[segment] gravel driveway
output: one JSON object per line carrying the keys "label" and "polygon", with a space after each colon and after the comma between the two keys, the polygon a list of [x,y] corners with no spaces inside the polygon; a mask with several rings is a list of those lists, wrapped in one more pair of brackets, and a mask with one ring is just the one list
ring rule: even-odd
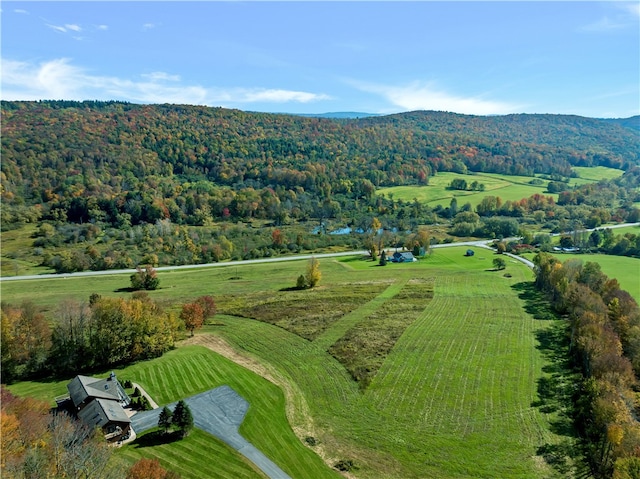
{"label": "gravel driveway", "polygon": [[[184,400],[192,412],[195,426],[213,435],[233,448],[251,461],[271,479],[292,479],[250,443],[239,434],[238,429],[249,407],[249,403],[228,386],[222,386],[188,398]],[[138,434],[157,426],[161,408],[138,413],[131,417],[133,430]],[[176,402],[167,405],[170,409],[174,410]]]}

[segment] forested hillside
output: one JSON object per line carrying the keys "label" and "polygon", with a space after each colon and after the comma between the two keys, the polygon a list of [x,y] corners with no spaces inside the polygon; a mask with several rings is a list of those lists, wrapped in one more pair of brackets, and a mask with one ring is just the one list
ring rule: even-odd
{"label": "forested hillside", "polygon": [[[318,118],[193,106],[165,105],[133,105],[126,102],[2,102],[2,169],[0,174],[3,208],[2,231],[38,222],[31,251],[13,254],[12,258],[46,265],[58,271],[131,267],[141,263],[180,264],[257,257],[329,246],[362,247],[363,238],[313,235],[330,221],[337,227],[351,226],[353,231],[367,232],[376,217],[384,230],[399,232],[394,243],[403,242],[402,235],[416,233],[420,225],[452,221],[453,235],[509,236],[517,233],[522,217],[556,231],[636,218],[640,132],[610,121],[563,115],[516,115],[485,117],[423,111],[363,118]],[[428,185],[431,177],[441,172],[529,175],[522,183],[543,185],[550,180],[545,194],[563,192],[557,199],[550,197],[505,201],[490,192],[474,213],[470,204],[431,208],[423,204],[375,195],[380,186]],[[566,179],[577,176],[573,166],[607,166],[627,171],[623,178],[573,189],[566,185]],[[252,227],[251,221],[262,222],[288,231],[275,231]],[[69,247],[76,250],[74,259],[60,252]],[[484,187],[470,178],[467,184]],[[188,227],[205,227],[195,233]]]}
{"label": "forested hillside", "polygon": [[[638,163],[638,134],[632,130],[604,121],[579,117],[554,115],[513,115],[497,117],[469,116],[438,112],[416,112],[380,117],[345,120],[245,112],[208,107],[85,102],[4,102],[2,106],[2,184],[5,201],[20,196],[27,203],[46,203],[88,195],[106,198],[126,192],[154,188],[156,196],[168,197],[169,192],[155,187],[173,188],[184,181],[210,180],[215,185],[231,186],[236,190],[245,187],[299,189],[326,197],[332,192],[343,193],[355,190],[362,195],[369,187],[426,183],[436,171],[478,171],[515,174],[544,173],[571,176],[571,165],[588,166],[602,165],[623,168]],[[237,216],[251,216],[250,205],[238,206]]]}

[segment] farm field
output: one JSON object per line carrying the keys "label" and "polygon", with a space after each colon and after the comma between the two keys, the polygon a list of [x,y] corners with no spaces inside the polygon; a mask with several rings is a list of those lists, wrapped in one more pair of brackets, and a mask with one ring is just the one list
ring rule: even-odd
{"label": "farm field", "polygon": [[[484,197],[489,195],[498,196],[504,201],[510,200],[515,201],[525,198],[537,193],[557,199],[558,195],[547,193],[545,188],[549,180],[544,180],[542,185],[533,185],[528,182],[537,177],[507,175],[486,173],[476,173],[469,175],[447,172],[440,172],[436,176],[430,177],[428,186],[401,186],[379,189],[376,194],[393,195],[393,199],[401,199],[405,201],[412,201],[416,199],[432,207],[438,205],[448,206],[452,198],[456,198],[459,207],[468,202],[474,207],[478,205]],[[590,168],[589,167],[573,168],[579,173],[580,177],[570,179],[569,186],[579,185],[605,179],[615,178],[623,174],[622,170],[603,167]],[[471,191],[451,190],[447,188],[453,179],[462,179],[469,183],[476,181],[485,185],[485,191]]]}
{"label": "farm field", "polygon": [[[583,254],[561,253],[552,253],[556,257],[563,262],[573,259],[581,260],[583,263],[590,262],[596,262],[600,264],[602,272],[606,274],[609,278],[613,278],[617,279],[622,289],[627,291],[637,302],[640,302],[640,259],[630,257],[600,254]],[[522,256],[531,260],[536,255],[532,254],[523,254]],[[617,235],[619,230],[613,230]]]}
{"label": "farm field", "polygon": [[[227,343],[246,362],[252,363],[281,388],[203,347],[183,345],[162,357],[117,371],[119,377],[135,379],[161,404],[223,384],[229,384],[252,404],[241,433],[293,477],[339,477],[319,459],[320,454],[331,465],[340,460],[350,460],[358,467],[350,472],[357,478],[535,478],[556,476],[536,450],[564,439],[552,432],[551,423],[558,419],[558,412],[540,408],[538,381],[547,375],[542,369],[548,362],[540,338],[560,323],[552,319],[543,320],[532,317],[525,293],[533,273],[517,261],[509,262],[505,271],[493,271],[491,251],[478,249],[474,257],[464,257],[465,247],[436,249],[431,256],[413,264],[390,264],[384,268],[360,258],[321,259],[322,280],[316,290],[287,291],[306,267],[306,261],[160,273],[161,289],[150,295],[171,304],[208,293],[215,297],[220,314],[191,341],[218,351]],[[32,292],[41,280],[3,284],[3,299],[12,303],[28,296],[52,310],[55,303],[71,293],[84,300],[93,292],[110,296],[129,294],[115,291],[126,285],[127,277],[105,277],[87,287],[85,278],[54,281],[55,288],[38,285],[39,295]],[[167,465],[182,453],[186,463],[215,439],[194,435],[195,446],[176,452],[179,443],[160,447],[123,448],[119,455],[131,462],[140,455],[159,458]],[[327,351],[343,337],[357,338],[365,367],[376,366],[366,385],[356,382],[342,355],[331,356]],[[304,318],[313,317],[314,302],[324,295],[343,297],[350,306],[328,322],[306,325]],[[63,383],[20,383],[11,387],[16,394],[51,395],[64,393]],[[405,303],[413,308],[411,321],[398,321],[392,332],[377,321],[381,311],[401,311]],[[260,304],[283,317],[276,327],[268,315],[259,316]],[[303,438],[313,437],[317,446],[304,446]],[[231,477],[220,468],[220,474],[208,477]],[[250,468],[241,473],[252,478]],[[296,303],[311,307],[295,309]],[[179,471],[186,478],[193,473]]]}
{"label": "farm field", "polygon": [[605,179],[613,179],[623,175],[623,170],[601,166],[589,167],[577,167],[575,166],[571,168],[579,175],[579,177],[571,180],[571,185],[579,185],[588,182],[593,182]]}

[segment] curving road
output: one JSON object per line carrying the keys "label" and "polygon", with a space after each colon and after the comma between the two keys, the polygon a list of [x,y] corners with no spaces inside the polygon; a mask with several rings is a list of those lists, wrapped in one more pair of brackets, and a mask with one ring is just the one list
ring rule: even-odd
{"label": "curving road", "polygon": [[[252,264],[276,262],[303,260],[313,258],[325,258],[368,254],[367,250],[358,250],[336,253],[310,254],[291,256],[213,263],[172,266],[164,266],[155,268],[156,271],[172,271],[184,269],[190,269],[233,266]],[[47,274],[0,277],[0,282],[5,281],[15,281],[41,279],[77,277],[122,274],[132,274],[137,271],[134,269],[121,269],[117,270],[87,271],[63,274]],[[430,247],[437,248],[461,246],[488,247],[494,240],[479,240],[437,244]],[[606,229],[612,229],[630,226],[640,226],[640,222],[626,223],[581,230],[582,231],[590,231]],[[508,254],[508,255],[532,268],[534,264],[530,261],[515,255]],[[565,233],[556,233],[551,236],[558,236]],[[504,240],[514,240],[518,238],[508,238]]]}

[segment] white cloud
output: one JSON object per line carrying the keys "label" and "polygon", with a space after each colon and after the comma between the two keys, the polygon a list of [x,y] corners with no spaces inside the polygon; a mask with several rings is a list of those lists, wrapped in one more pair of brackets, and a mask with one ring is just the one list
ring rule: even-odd
{"label": "white cloud", "polygon": [[27,63],[2,59],[2,98],[8,100],[22,99],[26,100],[47,99],[74,99],[79,86],[78,81],[81,75],[80,70],[68,64],[67,60],[59,59],[43,63],[35,67]]}
{"label": "white cloud", "polygon": [[293,102],[302,103],[307,103],[317,101],[330,99],[329,95],[297,91],[277,89],[254,89],[252,90],[238,90],[239,94],[235,101],[251,103],[258,102],[281,103]]}
{"label": "white cloud", "polygon": [[73,24],[65,24],[64,28],[65,27],[68,31],[69,30],[77,32],[82,31],[82,29],[79,25]]}
{"label": "white cloud", "polygon": [[136,79],[125,79],[108,76],[92,75],[84,69],[73,65],[69,59],[61,58],[37,64],[2,59],[2,100],[38,100],[47,99],[84,100],[89,99],[130,101],[136,103],[169,103],[180,104],[217,105],[224,103],[229,105],[255,103],[259,102],[284,103],[292,102],[303,103],[328,99],[327,95],[306,92],[275,89],[207,88],[197,85],[182,85],[180,76],[162,72],[154,72],[141,75]]}
{"label": "white cloud", "polygon": [[153,23],[146,23],[142,25],[143,30],[149,30],[154,28],[157,26]]}
{"label": "white cloud", "polygon": [[14,9],[13,12],[16,13],[20,14],[24,14],[28,15],[30,13],[26,10],[22,9]]}
{"label": "white cloud", "polygon": [[628,3],[621,3],[619,4],[620,8],[624,9],[625,10],[633,16],[639,18],[640,18],[640,3],[634,2],[630,2]]}
{"label": "white cloud", "polygon": [[512,113],[520,110],[521,106],[503,102],[484,99],[480,96],[472,96],[466,97],[458,96],[436,88],[432,85],[416,81],[407,85],[401,86],[395,86],[357,83],[353,84],[361,90],[380,95],[395,106],[407,111],[418,110],[429,110],[453,112],[466,114],[487,115]]}
{"label": "white cloud", "polygon": [[628,28],[638,28],[638,20],[640,20],[640,3],[636,2],[618,1],[609,3],[614,7],[610,11],[610,16],[605,16],[594,22],[580,27],[577,31],[591,33],[604,33],[616,31]]}
{"label": "white cloud", "polygon": [[47,24],[48,27],[56,31],[64,33],[68,30],[65,27],[61,26],[54,25],[50,24]]}
{"label": "white cloud", "polygon": [[108,30],[108,25],[107,25],[101,24],[103,25],[98,25],[95,27],[99,30],[104,31]]}
{"label": "white cloud", "polygon": [[148,74],[142,74],[141,76],[148,79],[152,81],[180,81],[181,77],[178,75],[172,75],[168,73],[164,72],[153,72]]}

